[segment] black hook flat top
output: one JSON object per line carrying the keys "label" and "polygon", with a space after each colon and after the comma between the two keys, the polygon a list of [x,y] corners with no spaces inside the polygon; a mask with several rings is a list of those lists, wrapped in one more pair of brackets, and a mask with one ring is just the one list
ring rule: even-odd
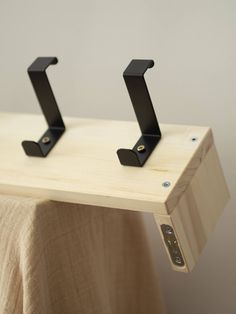
{"label": "black hook flat top", "polygon": [[42,72],[46,71],[46,70],[50,65],[54,65],[58,63],[58,59],[55,57],[38,57],[28,68],[28,72]]}
{"label": "black hook flat top", "polygon": [[46,157],[47,155],[57,142],[65,130],[65,126],[54,95],[47,76],[46,71],[49,65],[57,64],[59,60],[55,57],[38,57],[32,64],[28,69],[28,73],[33,87],[41,108],[48,125],[48,129],[40,139],[38,142],[30,141],[23,141],[22,145],[26,154],[30,156]]}
{"label": "black hook flat top", "polygon": [[154,60],[136,60],[132,60],[124,72],[123,75],[126,85],[137,119],[142,135],[138,141],[132,149],[119,149],[117,153],[121,164],[124,165],[140,167],[144,165],[147,160],[157,144],[161,138],[161,133],[149,93],[144,77],[144,75],[148,68],[154,67]]}
{"label": "black hook flat top", "polygon": [[139,59],[136,59],[132,60],[126,69],[123,74],[123,76],[143,76],[147,70],[148,68],[152,68],[154,65],[154,61],[152,60],[145,60]]}

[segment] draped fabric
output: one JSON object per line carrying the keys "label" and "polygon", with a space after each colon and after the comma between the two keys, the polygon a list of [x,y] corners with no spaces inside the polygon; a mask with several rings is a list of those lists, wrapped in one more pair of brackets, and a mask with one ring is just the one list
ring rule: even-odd
{"label": "draped fabric", "polygon": [[142,214],[137,212],[83,205],[64,203],[30,198],[1,195],[0,200],[0,314],[7,314],[55,314],[155,314],[164,313],[158,277],[154,270],[148,239],[143,222]]}

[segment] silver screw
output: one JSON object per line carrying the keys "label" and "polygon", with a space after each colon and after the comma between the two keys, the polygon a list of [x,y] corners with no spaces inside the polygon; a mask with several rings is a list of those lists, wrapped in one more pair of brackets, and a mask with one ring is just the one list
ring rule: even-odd
{"label": "silver screw", "polygon": [[169,235],[173,233],[173,231],[171,227],[169,226],[165,228],[167,229],[165,230],[166,234],[170,234]]}
{"label": "silver screw", "polygon": [[169,187],[170,187],[171,183],[168,181],[166,181],[162,183],[162,186],[166,188]]}
{"label": "silver screw", "polygon": [[145,145],[140,145],[137,147],[137,151],[140,152],[144,152],[146,150]]}
{"label": "silver screw", "polygon": [[177,264],[181,264],[182,262],[182,261],[180,257],[175,257],[175,261]]}
{"label": "silver screw", "polygon": [[49,144],[51,140],[50,138],[46,136],[46,137],[43,138],[42,141],[43,144]]}

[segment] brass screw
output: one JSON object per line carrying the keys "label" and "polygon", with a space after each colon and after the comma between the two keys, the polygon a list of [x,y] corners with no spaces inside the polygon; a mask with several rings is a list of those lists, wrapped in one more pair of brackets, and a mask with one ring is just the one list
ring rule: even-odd
{"label": "brass screw", "polygon": [[42,143],[45,144],[49,144],[51,140],[49,137],[45,137],[42,139]]}
{"label": "brass screw", "polygon": [[146,150],[145,145],[140,145],[137,147],[137,151],[140,152],[144,152]]}

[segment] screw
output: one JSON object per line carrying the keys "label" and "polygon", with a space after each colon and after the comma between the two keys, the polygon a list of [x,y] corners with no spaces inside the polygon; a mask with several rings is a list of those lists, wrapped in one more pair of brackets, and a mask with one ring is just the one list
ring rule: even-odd
{"label": "screw", "polygon": [[167,235],[168,233],[169,235],[173,233],[173,231],[171,227],[169,226],[167,226],[165,231]]}
{"label": "screw", "polygon": [[46,137],[43,138],[42,141],[43,144],[49,144],[51,140],[50,138],[46,136]]}
{"label": "screw", "polygon": [[191,141],[192,139],[192,142],[196,142],[198,140],[197,137],[192,137]]}
{"label": "screw", "polygon": [[162,186],[166,188],[169,187],[170,187],[171,183],[168,181],[166,181],[162,183]]}
{"label": "screw", "polygon": [[140,152],[144,152],[146,150],[145,145],[140,145],[137,147],[137,151]]}
{"label": "screw", "polygon": [[175,261],[177,264],[181,264],[182,262],[182,261],[180,257],[175,257]]}

